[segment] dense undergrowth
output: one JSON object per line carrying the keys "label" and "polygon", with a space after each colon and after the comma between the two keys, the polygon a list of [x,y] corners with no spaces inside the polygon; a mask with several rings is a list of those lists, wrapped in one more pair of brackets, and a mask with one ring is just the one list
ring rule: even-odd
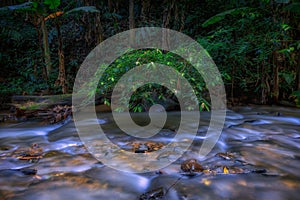
{"label": "dense undergrowth", "polygon": [[[77,70],[87,55],[97,44],[115,34],[133,27],[153,26],[169,28],[186,34],[199,42],[209,53],[218,67],[224,82],[228,100],[233,103],[240,101],[265,104],[286,101],[299,104],[300,78],[300,31],[298,23],[300,18],[300,3],[296,1],[273,1],[269,0],[241,1],[174,1],[152,2],[148,0],[134,1],[133,12],[128,9],[128,1],[82,1],[36,0],[29,2],[21,1],[2,1],[0,12],[0,40],[1,44],[0,63],[1,70],[0,79],[0,94],[2,103],[9,101],[9,95],[35,95],[71,93]],[[137,62],[144,64],[155,62],[171,66],[184,76],[191,84],[197,96],[201,108],[209,109],[210,102],[205,83],[200,74],[196,73],[194,68],[181,58],[173,54],[155,49],[145,49],[126,54],[116,60],[106,71],[99,83],[96,96],[100,98],[102,102],[109,104],[111,93],[114,85],[124,73],[136,66]],[[130,101],[130,108],[134,111],[146,110],[150,105],[155,103],[176,104],[177,100],[170,90],[161,86],[150,84],[138,89],[133,95]],[[51,62],[46,62],[49,57]]]}

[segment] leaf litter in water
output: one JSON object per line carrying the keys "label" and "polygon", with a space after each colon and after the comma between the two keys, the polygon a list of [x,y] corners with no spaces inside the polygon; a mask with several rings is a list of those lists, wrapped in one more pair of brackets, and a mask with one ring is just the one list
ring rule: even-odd
{"label": "leaf litter in water", "polygon": [[20,149],[15,152],[17,157],[16,158],[20,160],[26,160],[30,162],[35,162],[40,161],[38,160],[42,158],[43,150],[39,145],[35,143],[30,146],[32,147]]}
{"label": "leaf litter in water", "polygon": [[[201,174],[211,175],[224,174],[237,174],[258,173],[264,175],[268,171],[265,169],[244,169],[237,166],[214,166],[214,169],[208,169],[210,168],[204,169],[202,166],[196,159],[192,158],[187,160],[183,162],[182,163],[180,168],[183,173],[181,173],[182,176],[177,179],[174,184],[172,184],[167,190],[163,187],[159,187],[157,188],[142,194],[139,198],[139,200],[156,200],[165,199],[167,196],[168,191],[172,188],[180,181],[183,176],[195,176]],[[219,156],[225,159],[225,160],[232,161],[233,158],[236,158],[230,153],[219,153],[215,156]],[[207,186],[210,186],[212,182],[211,180],[204,178],[202,180],[201,178],[201,183]],[[245,167],[244,163],[247,163],[245,162],[240,162],[238,163]]]}
{"label": "leaf litter in water", "polygon": [[147,192],[143,194],[139,197],[139,200],[155,200],[162,199],[164,197],[165,193],[163,187],[158,187],[160,188],[157,188],[153,190]]}
{"label": "leaf litter in water", "polygon": [[181,170],[186,173],[182,174],[185,175],[191,175],[189,176],[197,175],[199,173],[203,172],[204,169],[203,168],[198,162],[196,159],[191,159],[184,161],[181,165]]}

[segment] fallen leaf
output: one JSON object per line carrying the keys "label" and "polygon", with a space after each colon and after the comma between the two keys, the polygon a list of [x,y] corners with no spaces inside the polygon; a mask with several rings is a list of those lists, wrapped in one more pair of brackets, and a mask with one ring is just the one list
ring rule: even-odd
{"label": "fallen leaf", "polygon": [[46,21],[47,20],[51,18],[52,18],[52,19],[64,14],[64,12],[58,11],[59,12],[52,13],[46,17],[45,18],[44,20]]}
{"label": "fallen leaf", "polygon": [[229,174],[229,171],[227,167],[225,165],[223,168],[223,173],[225,174]]}
{"label": "fallen leaf", "polygon": [[211,180],[206,179],[202,179],[201,183],[202,183],[207,186],[209,186],[211,184]]}

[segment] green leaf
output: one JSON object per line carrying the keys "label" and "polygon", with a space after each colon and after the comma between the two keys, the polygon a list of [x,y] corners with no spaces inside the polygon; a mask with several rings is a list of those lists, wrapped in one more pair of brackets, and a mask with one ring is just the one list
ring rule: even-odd
{"label": "green leaf", "polygon": [[285,31],[289,30],[291,27],[287,24],[281,24],[282,29]]}
{"label": "green leaf", "polygon": [[294,80],[295,79],[293,74],[291,73],[282,73],[282,75],[284,79],[288,84],[289,85],[291,85]]}
{"label": "green leaf", "polygon": [[81,7],[75,8],[66,12],[65,14],[69,14],[75,12],[101,12],[94,6],[83,6],[85,7]]}
{"label": "green leaf", "polygon": [[284,10],[287,11],[294,12],[298,14],[300,14],[300,2],[296,2],[298,3],[293,3],[284,7]]}
{"label": "green leaf", "polygon": [[294,91],[293,90],[292,95],[300,98],[300,90],[296,90],[298,91]]}
{"label": "green leaf", "polygon": [[295,102],[296,102],[296,106],[299,107],[300,107],[300,90],[299,90],[292,92],[291,96],[296,97]]}
{"label": "green leaf", "polygon": [[222,20],[227,16],[225,15],[234,15],[243,14],[247,13],[252,10],[251,8],[247,7],[240,7],[242,8],[237,8],[225,11],[218,14],[212,17],[205,21],[202,25],[202,27],[206,27],[212,24],[214,24]]}
{"label": "green leaf", "polygon": [[[39,4],[38,2],[32,2],[34,10],[35,9],[37,9]],[[29,2],[28,1],[28,3],[29,3]]]}
{"label": "green leaf", "polygon": [[56,9],[60,4],[61,3],[60,0],[45,0],[44,3],[44,4],[49,6],[50,9]]}

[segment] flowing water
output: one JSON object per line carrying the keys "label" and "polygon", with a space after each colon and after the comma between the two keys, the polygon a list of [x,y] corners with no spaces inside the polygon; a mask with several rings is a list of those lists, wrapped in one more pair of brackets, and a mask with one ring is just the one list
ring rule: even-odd
{"label": "flowing water", "polygon": [[[202,111],[198,133],[195,138],[191,137],[194,141],[191,147],[177,160],[163,169],[144,173],[131,173],[122,171],[122,167],[115,166],[116,169],[112,169],[92,156],[78,136],[77,130],[72,119],[63,124],[53,125],[42,125],[38,122],[34,121],[15,124],[2,124],[0,128],[0,199],[52,199],[92,199],[139,199],[141,195],[159,188],[163,188],[164,195],[159,196],[155,199],[196,199],[299,199],[300,192],[300,110],[294,108],[253,106],[236,108],[228,111],[223,131],[214,149],[203,159],[197,154],[208,129],[210,114]],[[112,117],[109,113],[103,114],[99,113],[97,122],[103,129],[110,140],[121,147],[126,151],[132,151],[132,142],[138,141],[132,137],[121,132],[113,121]],[[158,134],[150,138],[151,142],[168,144],[174,139],[180,118],[180,112],[170,112],[164,129]],[[201,173],[194,176],[185,176],[180,169],[181,162],[194,157],[205,169],[214,171],[214,173]],[[20,160],[16,154],[21,149],[27,148],[35,142],[43,148],[43,157],[37,161]],[[150,120],[140,114],[132,115],[138,125]],[[171,159],[177,151],[165,154],[164,158]],[[114,151],[107,149],[114,159],[119,158]],[[95,138],[94,142],[105,148],[105,144]],[[88,125],[95,122],[87,120],[82,122]],[[88,136],[93,141],[94,133]],[[132,162],[128,156],[127,162]],[[224,165],[229,172],[224,171]],[[216,156],[216,154],[225,156]],[[131,163],[137,165],[140,163]]]}

